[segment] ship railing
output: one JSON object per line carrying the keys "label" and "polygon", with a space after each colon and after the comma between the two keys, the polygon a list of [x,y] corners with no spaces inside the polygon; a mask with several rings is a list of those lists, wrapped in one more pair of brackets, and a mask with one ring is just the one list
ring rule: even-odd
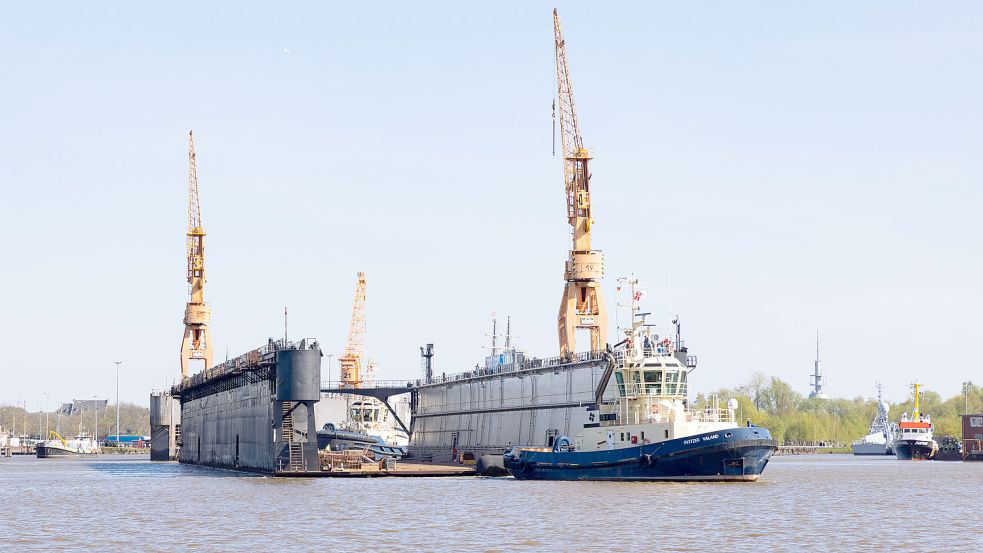
{"label": "ship railing", "polygon": [[520,362],[506,363],[500,364],[490,367],[483,367],[477,366],[472,370],[457,373],[434,375],[429,382],[425,379],[416,379],[415,386],[460,381],[485,376],[509,373],[533,369],[554,367],[571,363],[595,361],[605,359],[606,351],[578,352],[572,358],[559,356],[548,358],[536,358],[526,359]]}
{"label": "ship railing", "polygon": [[676,382],[654,383],[627,383],[618,385],[619,393],[622,397],[629,399],[646,398],[683,399],[687,397],[688,390],[686,382]]}
{"label": "ship railing", "polygon": [[687,422],[726,422],[733,423],[737,421],[733,410],[728,408],[711,408],[705,409],[687,411]]}

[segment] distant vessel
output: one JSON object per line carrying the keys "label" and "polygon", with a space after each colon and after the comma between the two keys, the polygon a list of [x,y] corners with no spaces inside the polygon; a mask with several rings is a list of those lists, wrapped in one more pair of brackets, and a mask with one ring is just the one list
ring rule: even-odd
{"label": "distant vessel", "polygon": [[894,455],[893,446],[896,425],[890,421],[888,416],[889,404],[881,399],[881,386],[878,382],[877,406],[878,411],[870,426],[868,435],[852,444],[853,455]]}
{"label": "distant vessel", "polygon": [[[379,439],[382,443],[393,446],[405,447],[409,441],[408,435],[397,423],[394,416],[390,413],[383,402],[371,397],[365,397],[351,400],[348,408],[347,419],[336,425],[340,429],[352,432],[364,434]],[[403,402],[398,402],[394,408],[397,412],[408,411],[408,406]],[[403,415],[402,419],[407,420],[409,416]]]}
{"label": "distant vessel", "polygon": [[963,461],[963,454],[960,441],[954,437],[950,436],[943,436],[939,441],[939,448],[933,459],[939,461]]}
{"label": "distant vessel", "polygon": [[896,457],[900,460],[920,460],[933,459],[938,450],[938,446],[933,437],[933,427],[929,415],[922,415],[919,410],[920,384],[914,383],[914,410],[910,417],[907,413],[903,413],[894,442],[894,450]]}
{"label": "distant vessel", "polygon": [[51,431],[50,436],[54,436],[56,439],[46,441],[38,443],[35,449],[37,458],[44,458],[64,456],[72,456],[98,454],[100,450],[95,439],[86,433],[81,433],[70,440],[66,440],[54,431]]}
{"label": "distant vessel", "polygon": [[318,450],[339,452],[354,449],[365,450],[377,459],[384,457],[394,457],[399,458],[406,455],[406,447],[388,444],[380,437],[338,428],[331,423],[326,423],[322,429],[317,431]]}
{"label": "distant vessel", "polygon": [[635,303],[641,295],[635,291],[636,280],[631,278],[631,327],[625,330],[626,338],[615,347],[613,372],[617,386],[617,398],[613,405],[604,407],[571,439],[565,436],[558,437],[551,448],[513,448],[503,455],[504,466],[516,479],[572,480],[756,481],[778,446],[767,429],[754,426],[740,427],[734,419],[735,399],[723,410],[715,402],[702,409],[690,409],[687,404],[687,367],[674,356],[672,341],[654,336]]}

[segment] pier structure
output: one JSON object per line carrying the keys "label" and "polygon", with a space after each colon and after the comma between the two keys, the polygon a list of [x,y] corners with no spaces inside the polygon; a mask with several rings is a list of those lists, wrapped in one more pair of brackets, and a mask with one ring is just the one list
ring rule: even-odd
{"label": "pier structure", "polygon": [[177,460],[180,441],[181,413],[179,401],[168,391],[160,391],[151,393],[150,400],[151,452],[151,461],[172,461]]}
{"label": "pier structure", "polygon": [[375,380],[360,381],[358,387],[351,387],[349,380],[322,382],[320,392],[324,394],[346,394],[374,398],[384,405],[400,427],[412,438],[412,420],[408,427],[397,413],[391,401],[392,397],[399,396],[409,393],[411,398],[411,410],[416,404],[417,393],[413,381]]}

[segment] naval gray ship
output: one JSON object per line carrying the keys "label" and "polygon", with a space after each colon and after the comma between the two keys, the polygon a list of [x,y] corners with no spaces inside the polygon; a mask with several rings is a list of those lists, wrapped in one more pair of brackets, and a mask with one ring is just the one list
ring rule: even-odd
{"label": "naval gray ship", "polygon": [[877,413],[870,426],[868,435],[852,443],[852,451],[854,455],[894,455],[893,446],[897,425],[889,420],[888,414],[889,410],[889,404],[881,399],[881,383],[877,383]]}

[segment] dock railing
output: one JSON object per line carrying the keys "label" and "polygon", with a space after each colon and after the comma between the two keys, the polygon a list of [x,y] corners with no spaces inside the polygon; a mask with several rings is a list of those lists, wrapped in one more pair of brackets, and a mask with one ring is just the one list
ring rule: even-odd
{"label": "dock railing", "polygon": [[288,341],[284,339],[276,340],[269,340],[267,344],[234,358],[205,369],[182,381],[177,387],[184,388],[200,385],[205,382],[232,372],[257,365],[271,354],[277,351],[292,350],[319,349],[319,344],[315,338],[305,338],[299,341]]}
{"label": "dock railing", "polygon": [[605,359],[606,351],[580,352],[568,358],[560,356],[545,358],[527,358],[520,362],[498,364],[492,367],[486,367],[476,366],[475,369],[451,374],[443,373],[439,375],[435,374],[430,382],[425,379],[418,379],[414,381],[414,385],[418,386],[430,384],[437,384],[470,379],[493,375],[511,373],[520,371],[559,366],[571,363],[587,362]]}

